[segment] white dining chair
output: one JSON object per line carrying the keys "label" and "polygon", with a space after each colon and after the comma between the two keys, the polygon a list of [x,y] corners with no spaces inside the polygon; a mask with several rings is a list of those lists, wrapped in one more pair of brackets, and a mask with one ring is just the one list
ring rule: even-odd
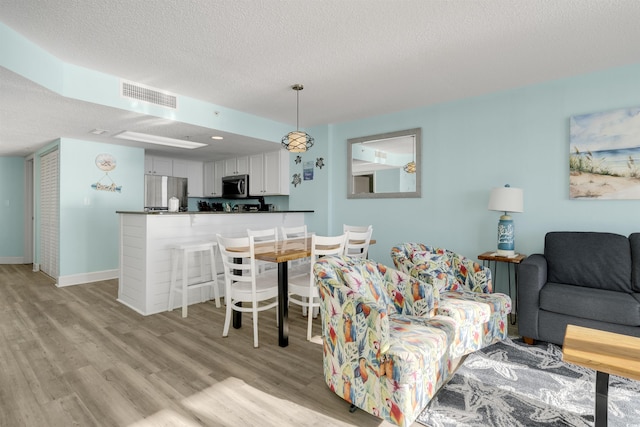
{"label": "white dining chair", "polygon": [[[252,313],[253,327],[254,347],[258,347],[258,313],[276,307],[276,320],[277,316],[278,279],[276,269],[262,274],[258,274],[256,266],[254,237],[224,237],[218,234],[217,237],[220,254],[222,258],[225,278],[225,294],[226,310],[223,331],[223,337],[227,337],[232,317],[234,311]],[[242,303],[251,303],[250,308]],[[264,304],[258,304],[265,301],[269,301]]]}
{"label": "white dining chair", "polygon": [[366,231],[350,231],[346,232],[347,237],[345,246],[345,250],[344,254],[348,256],[354,257],[367,258],[372,234],[372,228],[370,225]]}
{"label": "white dining chair", "polygon": [[[262,229],[247,229],[247,235],[253,237],[255,243],[266,243],[271,242],[278,243],[278,231],[276,226],[272,228]],[[262,273],[268,270],[277,268],[277,264],[265,261],[258,260],[257,263],[259,273]]]}
{"label": "white dining chair", "polygon": [[306,309],[308,319],[307,338],[310,342],[312,335],[312,322],[314,310],[320,307],[319,290],[315,284],[313,272],[313,265],[318,258],[322,256],[335,255],[342,255],[344,251],[346,239],[346,234],[335,236],[318,236],[312,234],[311,257],[308,273],[304,275],[293,277],[289,279],[289,302],[299,305]]}
{"label": "white dining chair", "polygon": [[349,231],[364,232],[368,230],[370,228],[372,228],[372,225],[362,225],[364,226],[358,225],[351,225],[343,224],[343,232],[345,233]]}
{"label": "white dining chair", "polygon": [[[308,236],[306,224],[299,226],[283,226],[280,228],[283,241],[286,245],[286,240],[295,240],[306,239]],[[289,278],[295,275],[306,274],[308,271],[310,258],[300,258],[289,262]],[[282,248],[287,248],[284,244]]]}
{"label": "white dining chair", "polygon": [[307,236],[307,225],[302,225],[300,226],[281,226],[281,234],[283,239],[306,238]]}

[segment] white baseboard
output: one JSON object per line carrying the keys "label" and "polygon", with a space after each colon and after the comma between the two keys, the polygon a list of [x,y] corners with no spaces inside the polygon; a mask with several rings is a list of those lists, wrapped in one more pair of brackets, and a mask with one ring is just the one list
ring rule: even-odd
{"label": "white baseboard", "polygon": [[105,280],[116,279],[119,277],[119,269],[113,269],[115,270],[110,270],[86,273],[71,275],[63,276],[59,276],[57,282],[56,286],[61,287],[88,283]]}
{"label": "white baseboard", "polygon": [[24,264],[24,257],[0,257],[0,264]]}
{"label": "white baseboard", "polygon": [[145,313],[141,311],[135,307],[122,300],[119,298],[118,298],[115,300],[121,303],[127,307],[131,309],[144,316],[151,314],[152,313]]}

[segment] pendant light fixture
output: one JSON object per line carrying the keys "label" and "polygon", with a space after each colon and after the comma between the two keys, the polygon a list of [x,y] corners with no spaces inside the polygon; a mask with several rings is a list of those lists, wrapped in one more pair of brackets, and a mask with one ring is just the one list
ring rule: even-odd
{"label": "pendant light fixture", "polygon": [[413,138],[412,153],[413,151],[413,160],[404,165],[403,169],[406,173],[410,173],[411,174],[416,173],[415,152],[415,135]]}
{"label": "pendant light fixture", "polygon": [[313,146],[314,142],[314,138],[305,132],[298,130],[299,116],[299,92],[304,88],[302,84],[296,84],[291,87],[296,91],[297,104],[296,111],[296,131],[289,132],[288,134],[283,137],[281,143],[289,152],[305,152]]}

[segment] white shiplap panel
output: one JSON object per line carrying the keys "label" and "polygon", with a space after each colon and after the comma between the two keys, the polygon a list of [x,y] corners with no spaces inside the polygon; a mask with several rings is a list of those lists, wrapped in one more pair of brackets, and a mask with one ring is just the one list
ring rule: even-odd
{"label": "white shiplap panel", "polygon": [[[141,313],[147,315],[165,311],[168,303],[171,271],[171,246],[178,244],[207,240],[214,240],[217,233],[227,236],[245,236],[247,228],[256,229],[285,226],[295,226],[304,224],[304,213],[281,213],[210,214],[206,213],[156,214],[121,214],[121,294],[119,300]],[[193,255],[190,262],[189,275],[191,281],[195,281],[200,275],[199,259]],[[194,290],[189,293],[188,300],[190,304],[201,302],[203,298],[199,290]],[[210,277],[208,257],[204,257],[205,271],[205,279]],[[218,273],[223,272],[219,254],[216,259]],[[223,295],[223,277],[219,276],[220,291]]]}

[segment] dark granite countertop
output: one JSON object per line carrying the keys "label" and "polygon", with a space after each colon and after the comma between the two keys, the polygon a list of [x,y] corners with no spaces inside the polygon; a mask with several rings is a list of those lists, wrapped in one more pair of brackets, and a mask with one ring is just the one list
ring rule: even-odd
{"label": "dark granite countertop", "polygon": [[129,214],[152,215],[181,215],[204,214],[212,214],[216,215],[221,214],[229,215],[231,214],[235,215],[242,214],[268,214],[291,213],[313,213],[313,210],[290,210],[268,211],[238,211],[234,212],[216,211],[195,211],[175,212],[171,212],[164,210],[158,210],[154,211],[116,211],[116,213],[121,214]]}

